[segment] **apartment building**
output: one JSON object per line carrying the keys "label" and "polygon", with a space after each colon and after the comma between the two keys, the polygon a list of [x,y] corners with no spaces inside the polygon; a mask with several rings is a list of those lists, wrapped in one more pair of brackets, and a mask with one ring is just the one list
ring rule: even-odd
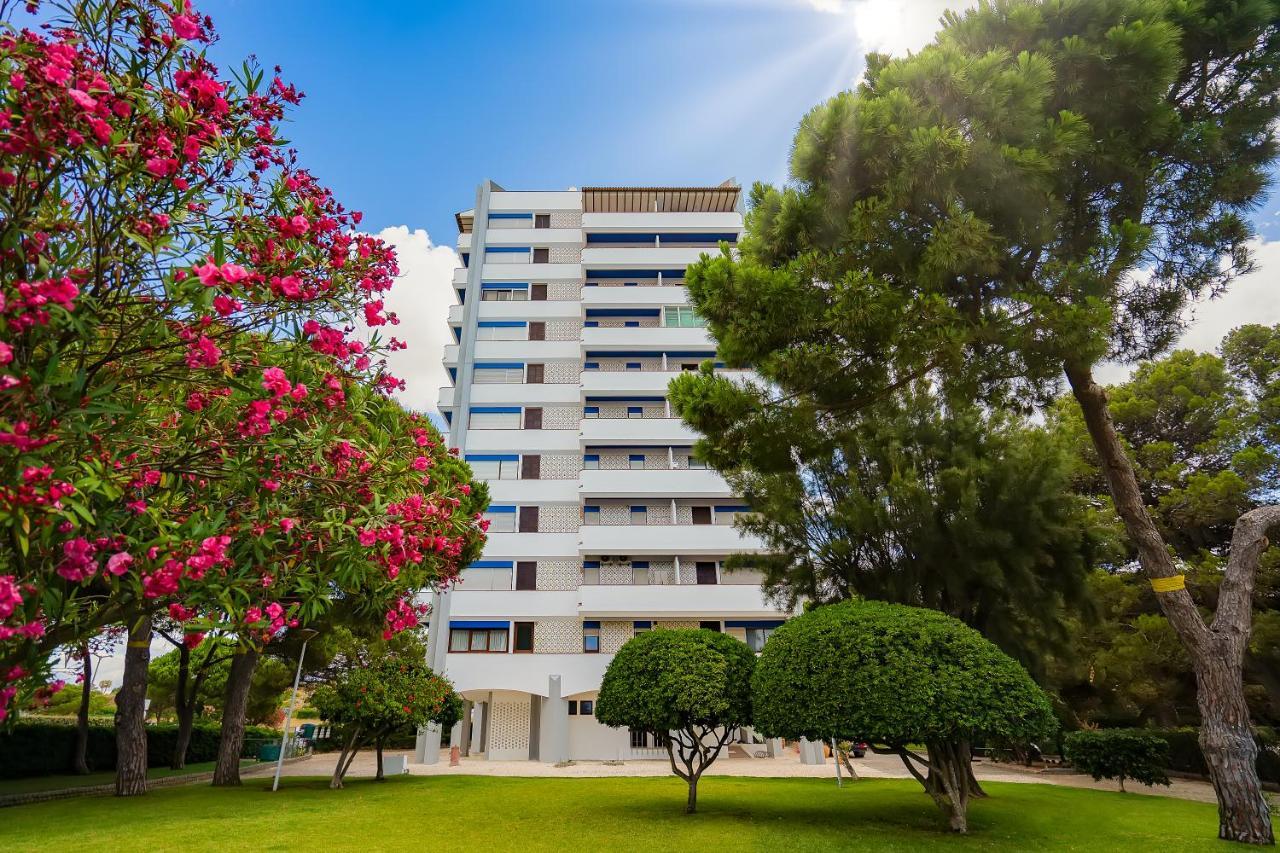
{"label": "apartment building", "polygon": [[[592,187],[562,191],[507,191],[489,181],[478,188],[475,207],[457,214],[462,265],[453,279],[457,300],[448,317],[453,336],[443,358],[453,384],[441,389],[439,407],[449,425],[449,438],[491,490],[489,539],[482,559],[465,568],[460,585],[434,599],[428,653],[466,700],[465,718],[452,735],[465,753],[500,760],[624,759],[659,755],[647,735],[602,727],[593,717],[593,705],[606,666],[623,643],[641,631],[698,626],[728,632],[758,648],[785,616],[763,601],[756,571],[729,571],[723,563],[729,554],[759,550],[760,543],[734,530],[733,519],[747,508],[720,477],[690,455],[696,435],[672,413],[665,391],[672,376],[716,358],[715,346],[687,299],[684,282],[686,265],[737,240],[742,228],[742,191],[732,181],[707,187]],[[419,760],[438,761],[439,733],[430,733],[419,742]]]}

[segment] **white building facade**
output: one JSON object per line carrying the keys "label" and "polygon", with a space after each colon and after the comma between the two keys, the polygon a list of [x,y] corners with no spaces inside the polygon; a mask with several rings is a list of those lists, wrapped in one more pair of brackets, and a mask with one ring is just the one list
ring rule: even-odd
{"label": "white building facade", "polygon": [[[431,664],[446,673],[466,702],[466,714],[451,738],[464,754],[498,760],[623,759],[658,756],[654,744],[645,735],[603,727],[592,714],[603,672],[617,650],[638,631],[706,627],[736,635],[757,649],[785,616],[762,599],[758,572],[726,570],[727,555],[759,550],[761,544],[734,529],[733,517],[746,509],[721,478],[690,456],[696,435],[674,415],[665,395],[671,377],[715,358],[715,345],[690,306],[683,283],[686,265],[737,240],[742,228],[742,193],[736,185],[664,188],[593,188],[552,192],[506,191],[488,181],[478,188],[475,208],[458,214],[458,251],[464,262],[452,281],[458,300],[448,316],[454,339],[443,358],[454,384],[441,389],[439,407],[449,424],[449,438],[490,488],[490,529],[483,558],[465,569],[459,586],[434,598],[429,637]],[[419,760],[438,761],[439,733],[430,733],[419,742]]]}

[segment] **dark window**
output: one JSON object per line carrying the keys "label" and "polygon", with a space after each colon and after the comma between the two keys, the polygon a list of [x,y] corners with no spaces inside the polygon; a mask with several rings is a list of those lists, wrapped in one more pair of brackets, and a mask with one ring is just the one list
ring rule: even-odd
{"label": "dark window", "polygon": [[545,370],[544,365],[540,363],[531,363],[526,365],[526,373],[525,380],[527,384],[544,384]]}
{"label": "dark window", "polygon": [[521,479],[535,480],[540,479],[540,455],[532,454],[527,454],[522,457],[521,464]]}
{"label": "dark window", "polygon": [[538,229],[546,229],[551,227],[550,222],[550,214],[535,214],[534,220],[534,227]]}
{"label": "dark window", "polygon": [[583,649],[584,653],[598,653],[600,650],[600,628],[598,623],[594,622],[584,623],[583,632]]}
{"label": "dark window", "polygon": [[682,363],[680,369],[687,372],[690,371],[697,371],[698,367],[697,363]]}
{"label": "dark window", "polygon": [[504,627],[500,629],[451,629],[450,634],[449,652],[454,653],[505,653],[507,649],[507,631]]}
{"label": "dark window", "polygon": [[692,523],[696,525],[708,525],[712,523],[711,512],[711,508],[706,506],[694,506],[692,509]]}
{"label": "dark window", "polygon": [[519,519],[518,532],[538,532],[539,522],[539,507],[535,506],[525,506],[519,508]]}
{"label": "dark window", "polygon": [[716,570],[716,566],[714,562],[706,562],[700,561],[696,563],[696,583],[700,585],[714,585],[717,583]]}
{"label": "dark window", "polygon": [[533,248],[533,263],[549,263],[549,249],[544,247],[545,248]]}
{"label": "dark window", "polygon": [[721,630],[719,621],[700,621],[699,626],[702,629],[719,632]]}
{"label": "dark window", "polygon": [[527,407],[524,411],[524,429],[542,429],[542,419],[543,409],[540,407]]}
{"label": "dark window", "polygon": [[630,747],[633,749],[639,749],[648,748],[653,745],[650,735],[646,732],[640,730],[632,729],[629,731],[630,739]]}
{"label": "dark window", "polygon": [[545,322],[541,321],[533,321],[528,323],[528,340],[533,341],[541,341],[545,340],[546,328]]}
{"label": "dark window", "polygon": [[547,284],[543,283],[536,283],[531,285],[531,290],[530,301],[547,301]]}
{"label": "dark window", "polygon": [[571,716],[578,714],[578,704],[577,700],[568,700],[568,714]]}
{"label": "dark window", "polygon": [[[537,563],[534,561],[522,561],[516,563],[516,590],[536,590],[536,575]],[[519,638],[519,626],[522,624],[533,624],[531,623],[517,623],[517,642]]]}
{"label": "dark window", "polygon": [[516,622],[514,628],[514,652],[532,652],[534,649],[534,622]]}
{"label": "dark window", "polygon": [[579,705],[579,711],[580,715],[589,716],[593,716],[593,700],[580,700]]}

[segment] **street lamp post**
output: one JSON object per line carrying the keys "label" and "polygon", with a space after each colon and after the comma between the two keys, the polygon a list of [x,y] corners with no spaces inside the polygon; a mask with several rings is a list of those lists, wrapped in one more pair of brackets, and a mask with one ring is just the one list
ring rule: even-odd
{"label": "street lamp post", "polygon": [[278,789],[293,710],[296,704],[296,697],[307,644],[318,632],[312,629],[302,629],[297,633],[304,639],[300,652],[298,665],[292,690],[290,703],[287,711],[272,789],[274,792]]}

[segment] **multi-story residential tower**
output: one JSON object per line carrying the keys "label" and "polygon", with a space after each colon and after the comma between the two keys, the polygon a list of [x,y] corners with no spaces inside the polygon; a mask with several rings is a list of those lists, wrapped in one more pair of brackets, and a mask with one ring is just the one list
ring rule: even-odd
{"label": "multi-story residential tower", "polygon": [[[700,626],[729,632],[758,648],[785,616],[763,601],[758,572],[726,570],[725,556],[760,547],[733,528],[734,515],[746,509],[721,478],[690,456],[695,436],[672,412],[665,393],[671,376],[715,358],[715,345],[691,308],[683,285],[686,265],[736,240],[742,228],[741,189],[730,181],[718,186],[654,188],[607,187],[551,192],[506,191],[488,181],[478,189],[475,208],[457,214],[462,267],[455,272],[456,303],[448,317],[455,341],[443,358],[454,384],[441,389],[439,407],[449,424],[450,439],[491,490],[489,539],[482,559],[464,570],[461,584],[435,600],[430,632],[432,664],[446,672],[468,704],[465,722],[454,733],[464,752],[505,760],[614,759],[657,755],[646,735],[602,727],[591,714],[598,687],[613,653],[638,631]],[[425,743],[426,761],[437,755],[433,743]]]}

